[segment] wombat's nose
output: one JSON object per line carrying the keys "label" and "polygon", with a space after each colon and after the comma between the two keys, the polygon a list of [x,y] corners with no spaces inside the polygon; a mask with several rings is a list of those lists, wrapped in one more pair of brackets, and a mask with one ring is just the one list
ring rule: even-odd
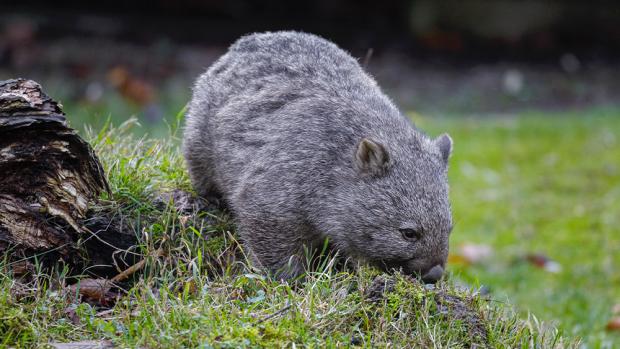
{"label": "wombat's nose", "polygon": [[430,269],[427,273],[422,276],[422,279],[426,284],[435,283],[442,277],[444,270],[440,265],[436,265]]}

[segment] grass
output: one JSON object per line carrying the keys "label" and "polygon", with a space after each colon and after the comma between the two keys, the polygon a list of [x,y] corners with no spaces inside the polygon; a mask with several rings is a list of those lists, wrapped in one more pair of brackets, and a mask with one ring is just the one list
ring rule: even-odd
{"label": "grass", "polygon": [[[364,266],[348,271],[339,270],[329,258],[302,282],[290,284],[270,280],[248,266],[239,249],[229,216],[179,213],[170,205],[162,208],[153,201],[158,192],[175,189],[191,190],[178,148],[175,122],[167,140],[130,137],[127,124],[89,136],[107,171],[114,196],[106,197],[145,239],[139,250],[144,256],[161,247],[165,250],[165,258],[149,258],[146,269],[125,287],[128,293],[108,312],[63,293],[63,283],[67,281],[61,268],[50,276],[39,275],[28,285],[20,285],[10,275],[10,264],[0,261],[0,346],[35,347],[46,343],[98,339],[110,340],[120,347],[150,347],[154,348],[209,347],[467,347],[479,344],[499,348],[530,347],[550,348],[574,346],[579,339],[587,347],[611,347],[620,341],[620,336],[603,330],[615,303],[620,303],[620,275],[615,267],[620,266],[620,200],[620,119],[615,118],[618,111],[592,110],[585,114],[545,116],[533,113],[518,117],[433,119],[413,115],[417,125],[435,135],[447,130],[456,141],[450,171],[455,226],[450,245],[455,253],[463,243],[489,244],[495,252],[490,259],[474,265],[450,264],[448,279],[431,289],[400,275],[382,277],[377,270]],[[563,266],[560,273],[550,273],[523,261],[523,256],[534,252],[543,253]],[[474,291],[482,284],[491,290],[490,300]],[[380,287],[376,298],[378,279],[390,287]]]}
{"label": "grass", "polygon": [[[495,251],[493,258],[473,267],[453,266],[451,271],[467,283],[488,285],[496,299],[505,299],[517,306],[523,314],[530,311],[541,319],[555,323],[568,335],[582,338],[589,348],[620,346],[620,335],[604,331],[612,313],[612,307],[620,302],[620,146],[620,110],[599,109],[564,114],[527,113],[517,118],[511,117],[435,120],[417,117],[418,125],[434,134],[447,130],[453,137],[455,145],[450,172],[452,202],[456,224],[451,240],[452,252],[465,243],[489,244]],[[550,273],[523,261],[523,256],[539,252],[558,262],[562,268],[559,273]]]}

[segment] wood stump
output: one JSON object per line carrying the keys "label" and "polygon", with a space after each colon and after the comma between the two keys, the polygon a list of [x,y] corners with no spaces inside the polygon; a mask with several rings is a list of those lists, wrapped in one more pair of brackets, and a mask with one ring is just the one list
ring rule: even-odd
{"label": "wood stump", "polygon": [[31,80],[17,79],[0,82],[0,256],[8,255],[10,261],[37,259],[47,265],[53,265],[60,261],[68,264],[73,271],[78,273],[89,266],[99,266],[88,270],[102,276],[116,274],[114,253],[136,244],[137,239],[133,233],[128,233],[103,212],[93,213],[91,209],[103,192],[110,192],[103,168],[90,145],[68,126],[61,105],[43,93],[39,84]]}

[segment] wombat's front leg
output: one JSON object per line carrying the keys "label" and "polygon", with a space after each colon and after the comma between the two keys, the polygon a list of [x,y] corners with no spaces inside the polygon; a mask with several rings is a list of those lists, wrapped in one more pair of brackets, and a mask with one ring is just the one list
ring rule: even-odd
{"label": "wombat's front leg", "polygon": [[288,280],[293,279],[302,274],[305,270],[305,256],[303,250],[303,245],[300,241],[299,236],[295,237],[294,233],[300,230],[296,227],[290,227],[265,220],[260,224],[253,224],[254,219],[251,221],[247,219],[238,218],[237,222],[239,235],[243,241],[246,252],[254,264],[277,278]]}

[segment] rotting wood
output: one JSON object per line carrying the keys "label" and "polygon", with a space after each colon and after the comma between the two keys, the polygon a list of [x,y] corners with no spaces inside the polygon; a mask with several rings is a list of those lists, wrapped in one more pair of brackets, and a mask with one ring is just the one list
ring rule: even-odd
{"label": "rotting wood", "polygon": [[61,105],[43,93],[39,84],[31,80],[15,79],[0,82],[0,255],[10,254],[10,261],[38,256],[39,261],[57,262],[61,260],[77,272],[84,268],[99,265],[91,270],[106,275],[115,275],[114,254],[135,244],[137,239],[133,234],[128,233],[105,212],[98,212],[95,216],[91,209],[103,192],[110,191],[102,166],[90,145],[68,126]]}

